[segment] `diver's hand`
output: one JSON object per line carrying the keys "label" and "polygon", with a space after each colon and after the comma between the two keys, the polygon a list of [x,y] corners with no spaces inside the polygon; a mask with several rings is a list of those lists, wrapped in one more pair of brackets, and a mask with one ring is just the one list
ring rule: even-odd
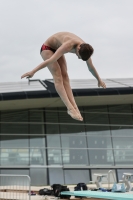
{"label": "diver's hand", "polygon": [[106,84],[101,80],[99,80],[98,83],[98,87],[103,87],[105,89],[106,88]]}
{"label": "diver's hand", "polygon": [[21,78],[21,79],[27,77],[25,78],[30,78],[34,76],[34,72],[33,71],[29,71],[31,72],[28,72],[22,75]]}

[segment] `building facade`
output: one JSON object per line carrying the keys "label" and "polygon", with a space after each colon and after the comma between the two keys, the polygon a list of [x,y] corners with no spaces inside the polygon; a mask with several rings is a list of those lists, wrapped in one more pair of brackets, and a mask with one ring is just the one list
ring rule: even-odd
{"label": "building facade", "polygon": [[[22,98],[22,86],[16,91],[15,85],[13,91],[7,91],[4,87],[4,93],[1,89],[0,114],[0,174],[19,174],[30,175],[32,185],[50,185],[54,183],[69,184],[76,184],[79,182],[89,183],[89,181],[94,180],[94,173],[101,173],[105,174],[112,168],[118,182],[122,177],[123,172],[129,172],[133,173],[133,108],[132,87],[120,87],[112,86],[107,90],[92,88],[87,95],[88,89],[82,88],[73,89],[74,94],[84,119],[84,121],[80,122],[72,119],[67,113],[62,103],[54,90],[52,81],[49,81],[50,87],[47,81],[45,81],[45,89],[40,90],[40,88],[35,91],[35,84],[33,89],[31,92],[32,83],[29,90],[25,88],[26,98]],[[52,91],[49,98],[46,92]],[[36,99],[36,94],[38,93],[39,99]],[[99,95],[94,95],[94,90]],[[91,98],[95,99],[90,104]],[[49,89],[52,84],[51,90]],[[43,96],[45,92],[45,97]]]}

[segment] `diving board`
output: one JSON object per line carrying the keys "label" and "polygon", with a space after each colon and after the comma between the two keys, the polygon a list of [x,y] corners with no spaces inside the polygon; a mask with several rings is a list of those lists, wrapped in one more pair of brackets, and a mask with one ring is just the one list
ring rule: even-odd
{"label": "diving board", "polygon": [[89,197],[102,199],[119,200],[133,200],[133,194],[129,193],[122,193],[108,192],[104,192],[92,191],[86,190],[88,191],[79,191],[61,192],[61,195],[67,195],[83,197]]}

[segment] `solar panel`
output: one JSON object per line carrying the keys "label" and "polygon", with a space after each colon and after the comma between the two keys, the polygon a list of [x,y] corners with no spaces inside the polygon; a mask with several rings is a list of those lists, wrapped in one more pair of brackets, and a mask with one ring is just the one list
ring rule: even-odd
{"label": "solar panel", "polygon": [[[6,82],[0,83],[0,93],[14,92],[29,91],[33,91],[48,90],[45,88],[45,84],[43,85],[41,81],[37,80],[30,80],[30,84],[28,84],[28,81],[14,82]],[[98,89],[97,80],[95,79],[73,79],[71,80],[70,81],[70,85],[72,89]],[[116,79],[104,79],[102,80],[106,83],[106,87],[109,88],[120,88],[129,87],[133,87],[133,78],[120,78]],[[47,81],[54,84],[54,83],[53,79],[47,79]]]}
{"label": "solar panel", "polygon": [[46,88],[38,81],[30,81],[30,84],[28,84],[28,81],[24,81],[20,82],[6,82],[0,83],[0,93],[14,92],[29,91],[35,91],[46,90]]}
{"label": "solar panel", "polygon": [[[70,84],[72,89],[87,89],[98,88],[97,82],[98,83],[96,79],[72,79],[74,80],[70,80]],[[133,87],[133,78],[128,79],[124,79],[125,78],[121,79],[104,79],[102,80],[106,83],[106,87],[109,88],[118,88],[129,87]],[[52,83],[54,83],[54,82],[51,78],[50,80],[46,80]]]}

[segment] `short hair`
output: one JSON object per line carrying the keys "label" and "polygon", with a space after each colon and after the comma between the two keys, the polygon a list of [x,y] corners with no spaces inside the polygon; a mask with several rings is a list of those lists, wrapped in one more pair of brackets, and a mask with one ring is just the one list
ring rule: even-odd
{"label": "short hair", "polygon": [[82,60],[85,61],[87,61],[93,53],[94,51],[93,47],[90,45],[86,43],[83,43],[80,45],[79,54],[80,55]]}

